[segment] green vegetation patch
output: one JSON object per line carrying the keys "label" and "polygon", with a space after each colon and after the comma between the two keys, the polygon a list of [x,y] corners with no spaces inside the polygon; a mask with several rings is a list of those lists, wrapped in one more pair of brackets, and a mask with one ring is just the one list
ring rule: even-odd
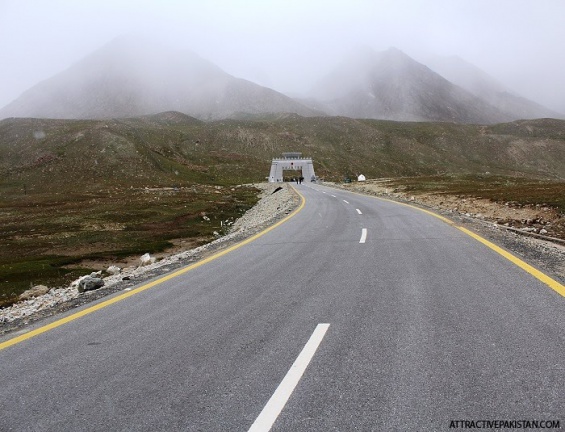
{"label": "green vegetation patch", "polygon": [[17,299],[19,294],[35,285],[39,284],[53,286],[48,283],[61,284],[69,283],[73,280],[85,274],[91,273],[92,269],[77,267],[70,269],[63,267],[76,260],[69,260],[68,257],[50,256],[41,256],[37,257],[27,257],[12,259],[4,259],[0,264],[0,307],[7,306],[18,300]]}
{"label": "green vegetation patch", "polygon": [[203,244],[215,238],[215,233],[223,233],[227,226],[255,204],[258,199],[258,191],[250,187],[236,187],[196,185],[181,187],[112,188],[108,191],[95,193],[30,193],[26,195],[8,189],[12,186],[3,185],[0,191],[5,198],[0,204],[0,223],[4,228],[0,234],[0,307],[10,304],[25,290],[36,284],[41,284],[53,287],[65,285],[78,277],[94,270],[93,262],[106,263],[132,257],[136,258],[147,252],[153,254],[171,249],[175,240],[186,239],[189,245]]}

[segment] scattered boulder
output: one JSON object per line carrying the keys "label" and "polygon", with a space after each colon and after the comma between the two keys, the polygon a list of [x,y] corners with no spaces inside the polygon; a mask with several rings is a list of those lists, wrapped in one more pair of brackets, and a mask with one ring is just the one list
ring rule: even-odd
{"label": "scattered boulder", "polygon": [[24,292],[19,296],[19,300],[26,300],[46,294],[49,292],[50,288],[47,287],[43,285],[37,285],[28,290]]}
{"label": "scattered boulder", "polygon": [[103,286],[104,286],[104,280],[100,278],[88,276],[86,276],[79,281],[78,286],[77,288],[79,292],[83,292],[97,289]]}
{"label": "scattered boulder", "polygon": [[150,255],[148,252],[140,257],[141,266],[144,266],[149,265],[155,262],[155,258],[150,256]]}
{"label": "scattered boulder", "polygon": [[109,266],[107,270],[107,273],[114,275],[118,274],[121,272],[121,268],[117,266],[111,265],[113,266]]}

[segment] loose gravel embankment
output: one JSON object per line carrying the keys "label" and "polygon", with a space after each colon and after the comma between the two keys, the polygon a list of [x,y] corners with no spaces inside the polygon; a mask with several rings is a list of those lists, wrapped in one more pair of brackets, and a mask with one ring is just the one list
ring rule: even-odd
{"label": "loose gravel embankment", "polygon": [[[286,184],[278,184],[262,183],[252,185],[262,190],[259,202],[234,223],[228,234],[200,247],[171,255],[148,265],[142,265],[121,269],[120,273],[104,278],[105,286],[97,290],[79,293],[77,289],[78,280],[73,282],[70,286],[51,289],[47,294],[17,303],[9,307],[0,309],[0,335],[9,332],[45,317],[52,316],[100,298],[134,286],[197,261],[219,250],[241,241],[249,237],[281,219],[290,213],[299,205],[300,199],[290,186]],[[275,192],[278,187],[282,188]]]}

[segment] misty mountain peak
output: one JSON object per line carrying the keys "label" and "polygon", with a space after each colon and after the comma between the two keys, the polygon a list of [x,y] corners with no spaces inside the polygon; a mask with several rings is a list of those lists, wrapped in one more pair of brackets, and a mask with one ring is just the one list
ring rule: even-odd
{"label": "misty mountain peak", "polygon": [[496,79],[475,65],[456,55],[445,56],[429,55],[424,61],[430,68],[450,81],[491,105],[504,112],[512,119],[527,119],[547,117],[562,118],[563,116],[538,104],[517,95]]}
{"label": "misty mountain peak", "polygon": [[187,80],[197,80],[200,76],[226,77],[230,76],[218,67],[189,50],[175,51],[156,41],[143,37],[136,37],[128,35],[119,37],[115,39],[85,58],[74,66],[93,70],[93,73],[110,73],[126,75],[134,79],[139,79],[150,84],[156,82],[164,80],[180,80],[183,78],[176,72],[181,70],[188,74],[183,77]]}
{"label": "misty mountain peak", "polygon": [[404,61],[414,61],[414,60],[401,50],[395,47],[389,47],[389,48],[381,53],[381,55],[385,56],[390,59],[394,58],[406,60]]}
{"label": "misty mountain peak", "polygon": [[238,79],[227,73],[214,64],[187,50],[174,50],[146,38],[118,37],[73,65],[65,71],[33,87],[12,103],[0,110],[0,117],[27,117],[85,119],[119,118],[153,114],[165,111],[176,111],[203,119],[225,118],[238,113],[296,112],[302,115],[320,114],[281,94],[244,80]]}
{"label": "misty mountain peak", "polygon": [[369,48],[360,48],[355,50],[341,63],[322,80],[317,84],[312,92],[314,96],[324,100],[336,99],[359,92],[371,95],[373,89],[378,82],[386,82],[390,85],[406,78],[410,75],[416,77],[422,70],[427,68],[417,62],[397,48],[392,47],[380,53]]}
{"label": "misty mountain peak", "polygon": [[330,114],[358,118],[369,118],[408,121],[445,121],[469,123],[496,123],[521,118],[556,117],[560,116],[532,102],[514,95],[479,69],[457,57],[422,64],[395,47],[379,52],[365,45],[354,49],[328,75],[318,82],[311,93],[312,98],[303,104],[271,89],[232,76],[211,62],[188,50],[174,50],[146,37],[122,36],[113,40],[57,75],[34,86],[0,111],[0,117],[28,117],[82,119],[99,119],[133,117],[173,111],[206,120],[261,114],[295,113],[304,116]]}
{"label": "misty mountain peak", "polygon": [[321,108],[332,114],[360,118],[369,118],[408,121],[446,121],[470,123],[489,123],[510,120],[507,116],[455,85],[398,49],[393,47],[385,51],[374,53],[366,52],[367,58],[351,58],[333,71],[317,85],[314,91],[317,97],[326,102]]}

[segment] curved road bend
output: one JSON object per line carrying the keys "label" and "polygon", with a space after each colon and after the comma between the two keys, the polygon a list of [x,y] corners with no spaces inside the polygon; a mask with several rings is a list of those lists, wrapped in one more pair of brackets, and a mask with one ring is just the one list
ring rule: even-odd
{"label": "curved road bend", "polygon": [[[237,431],[262,430],[295,431],[448,430],[452,420],[560,420],[565,425],[565,298],[506,259],[449,224],[410,207],[314,185],[296,186],[306,199],[305,208],[282,225],[250,243],[215,260],[140,293],[0,351],[0,431]],[[321,323],[326,325],[314,346],[306,347]],[[282,389],[287,395],[266,408],[267,401]],[[302,368],[291,385],[285,377]],[[302,350],[311,352],[305,361],[297,359]]]}

